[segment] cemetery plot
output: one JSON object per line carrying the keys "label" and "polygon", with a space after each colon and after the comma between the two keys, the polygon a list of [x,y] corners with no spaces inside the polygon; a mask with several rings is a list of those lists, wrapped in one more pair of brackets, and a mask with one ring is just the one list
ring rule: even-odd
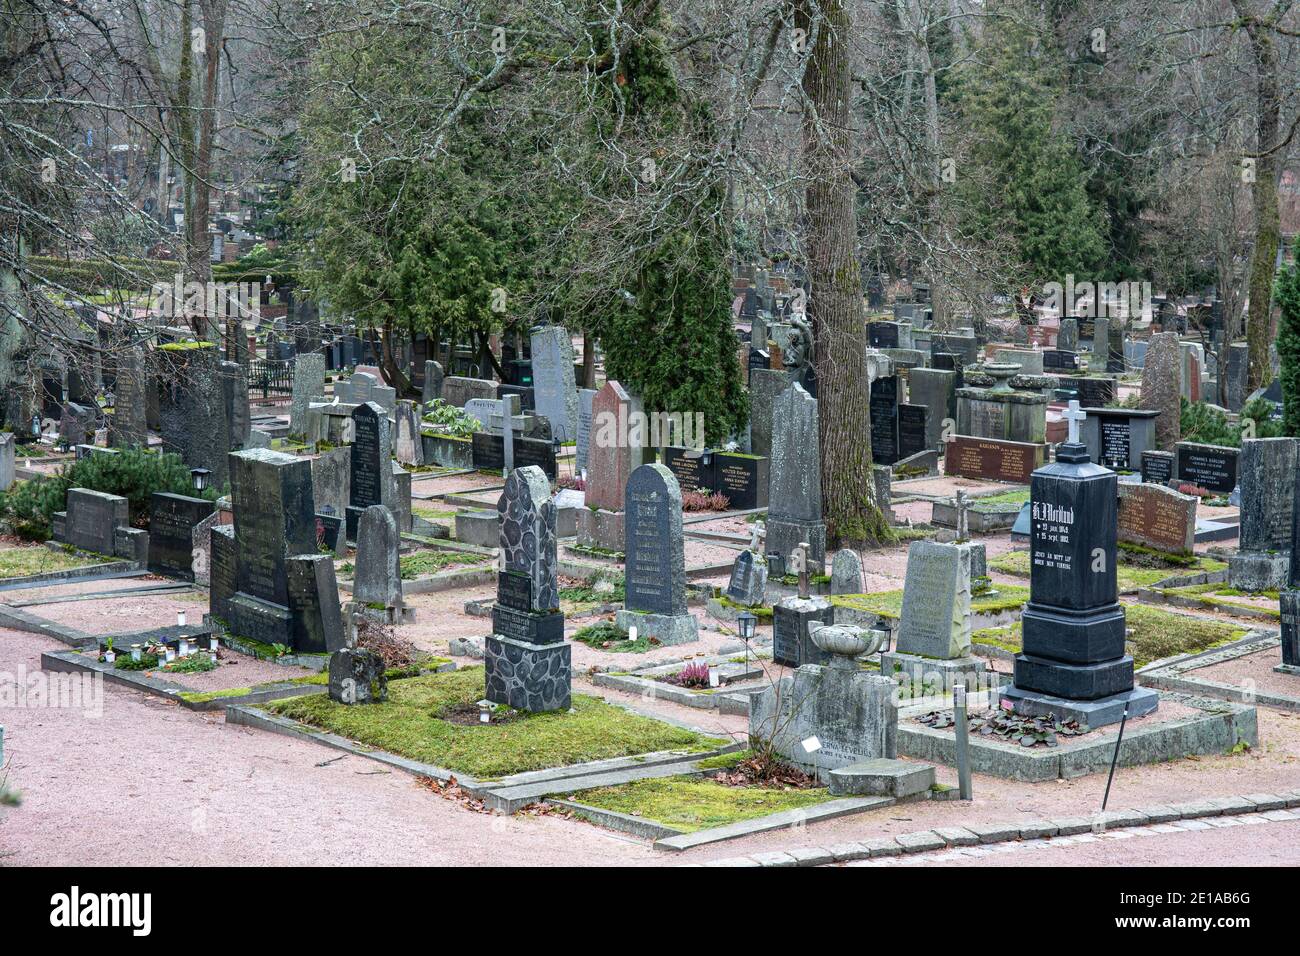
{"label": "cemetery plot", "polygon": [[1240,640],[1185,660],[1178,660],[1142,674],[1143,682],[1159,688],[1228,700],[1252,703],[1300,712],[1300,684],[1294,675],[1277,671],[1280,641],[1277,636],[1260,632],[1251,632]]}
{"label": "cemetery plot", "polygon": [[1244,592],[1224,583],[1205,583],[1163,588],[1152,588],[1142,593],[1141,600],[1203,610],[1208,609],[1241,618],[1265,620],[1276,622],[1280,621],[1279,591]]}
{"label": "cemetery plot", "polygon": [[[858,595],[834,595],[829,599],[836,610],[837,621],[843,616],[877,617],[895,623],[901,618],[904,593],[902,589]],[[972,618],[975,623],[1000,617],[1020,609],[1029,598],[1029,588],[1012,585],[998,585],[996,593],[981,596],[973,595],[971,601]]]}
{"label": "cemetery plot", "polygon": [[0,582],[9,582],[17,579],[43,575],[50,575],[76,569],[88,568],[109,563],[110,558],[69,550],[55,549],[38,545],[0,548]]}
{"label": "cemetery plot", "polygon": [[700,753],[714,749],[720,742],[695,732],[632,713],[587,695],[572,695],[573,712],[526,713],[498,710],[490,723],[481,724],[479,701],[483,698],[484,676],[483,667],[469,667],[449,673],[412,678],[390,686],[386,702],[362,706],[337,704],[325,693],[292,698],[268,704],[266,711],[392,754],[481,779],[670,749]]}
{"label": "cemetery plot", "polygon": [[[1137,667],[1178,654],[1193,653],[1236,641],[1246,634],[1248,629],[1232,623],[1176,613],[1140,604],[1124,604],[1129,633],[1126,639],[1126,647]],[[971,636],[978,655],[980,647],[997,649],[1007,653],[1003,656],[1018,654],[1021,650],[1021,623],[1017,621],[1010,625],[976,630]]]}
{"label": "cemetery plot", "polygon": [[[1225,573],[1228,568],[1225,562],[1207,556],[1189,556],[1186,561],[1179,562],[1162,560],[1161,556],[1148,552],[1130,551],[1120,546],[1117,568],[1118,587],[1122,593],[1134,593],[1143,588],[1155,587],[1164,582],[1197,575]],[[1005,553],[989,560],[990,569],[1014,577],[1028,579],[1030,575],[1030,552],[1018,550]]]}

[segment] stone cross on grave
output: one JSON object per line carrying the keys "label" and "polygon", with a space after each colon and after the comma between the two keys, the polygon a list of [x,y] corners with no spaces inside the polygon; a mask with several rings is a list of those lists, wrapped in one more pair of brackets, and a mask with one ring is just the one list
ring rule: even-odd
{"label": "stone cross on grave", "polygon": [[967,540],[969,536],[969,511],[970,505],[969,500],[965,492],[959,489],[956,493],[955,498],[956,522],[956,538],[958,542]]}
{"label": "stone cross on grave", "polygon": [[751,529],[751,537],[749,549],[757,554],[762,555],[762,543],[765,538],[766,530],[764,522],[760,521],[755,521]]}
{"label": "stone cross on grave", "polygon": [[807,556],[810,546],[808,542],[802,542],[790,553],[788,571],[798,574],[799,584],[799,598],[806,599],[810,598]]}
{"label": "stone cross on grave", "polygon": [[1061,414],[1068,421],[1068,443],[1078,444],[1080,440],[1079,429],[1081,423],[1088,415],[1081,409],[1078,400],[1070,400],[1067,411]]}

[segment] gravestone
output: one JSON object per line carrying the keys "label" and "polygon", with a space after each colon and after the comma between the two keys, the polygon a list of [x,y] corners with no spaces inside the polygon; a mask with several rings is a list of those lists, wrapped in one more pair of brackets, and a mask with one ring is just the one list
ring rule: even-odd
{"label": "gravestone", "polygon": [[825,525],[822,518],[817,400],[808,395],[800,384],[796,383],[789,386],[778,398],[774,408],[770,470],[771,478],[767,527],[767,549],[786,556],[802,542],[809,543],[809,560],[819,574],[825,565]]}
{"label": "gravestone", "polygon": [[[824,777],[827,771],[876,758],[895,758],[898,716],[897,685],[888,677],[862,670],[853,653],[822,652],[826,664],[805,664],[750,699],[749,735],[754,739],[767,741],[791,763],[814,771]],[[813,621],[810,626],[813,641],[820,639],[830,648],[844,648],[869,654],[879,647],[884,634],[854,628]]]}
{"label": "gravestone", "polygon": [[469,400],[477,398],[493,400],[497,398],[497,383],[490,380],[456,376],[448,376],[443,379],[441,398],[446,404],[462,409]]}
{"label": "gravestone", "polygon": [[1249,349],[1247,343],[1233,343],[1228,347],[1227,364],[1227,392],[1226,397],[1227,409],[1232,412],[1239,412],[1246,403],[1248,391]]}
{"label": "gravestone", "polygon": [[154,351],[162,365],[158,375],[160,430],[164,451],[179,454],[188,468],[204,468],[210,470],[213,487],[222,488],[229,482],[228,455],[233,450],[224,379],[219,357],[214,347],[181,348],[174,351],[164,347]]}
{"label": "gravestone", "polygon": [[707,449],[703,451],[672,446],[662,449],[662,461],[675,475],[683,492],[706,490],[723,494],[728,500],[727,509],[732,510],[749,510],[763,508],[768,505],[769,477],[768,460],[760,456]]}
{"label": "gravestone", "polygon": [[1229,558],[1229,582],[1232,587],[1247,592],[1278,590],[1287,586],[1290,561],[1294,484],[1297,467],[1297,439],[1285,438],[1243,439],[1239,455],[1241,499],[1238,553]]}
{"label": "gravestone", "polygon": [[377,404],[387,417],[393,415],[396,409],[397,398],[395,389],[383,383],[377,369],[372,372],[365,371],[359,366],[349,380],[335,382],[333,395],[339,403],[350,405],[358,405],[370,402]]}
{"label": "gravestone", "polygon": [[346,647],[335,651],[330,657],[328,671],[328,691],[330,699],[335,702],[347,705],[381,703],[387,699],[387,683],[386,670],[382,656],[375,651],[359,648]]}
{"label": "gravestone", "polygon": [[1119,721],[1126,709],[1131,718],[1156,710],[1159,694],[1150,688],[1134,688],[1133,659],[1126,652],[1125,612],[1117,597],[1117,479],[1115,473],[1089,461],[1086,447],[1079,441],[1078,422],[1081,414],[1076,406],[1066,413],[1070,431],[1067,441],[1058,447],[1056,461],[1035,471],[1031,482],[1030,599],[1022,614],[1022,652],[1016,656],[1013,687],[1002,689],[1018,713],[1055,715],[1059,719],[1073,719],[1092,728]]}
{"label": "gravestone", "polygon": [[577,513],[577,533],[579,546],[615,551],[623,550],[625,533],[624,494],[630,475],[645,462],[650,437],[640,434],[641,429],[628,427],[630,421],[641,416],[641,404],[616,381],[608,381],[595,395],[591,402],[591,439],[588,454],[584,507]]}
{"label": "gravestone", "polygon": [[1280,630],[1282,661],[1274,670],[1300,677],[1300,473],[1296,473],[1290,484],[1293,490],[1289,572],[1287,586],[1279,593]]}
{"label": "gravestone", "polygon": [[343,646],[342,621],[332,555],[319,553],[309,460],[266,449],[232,452],[229,466],[232,489],[233,533],[226,542],[225,525],[212,528],[211,582],[211,615],[222,618],[230,633],[270,644],[280,643],[300,653],[329,653]]}
{"label": "gravestone", "polygon": [[922,688],[949,690],[959,682],[973,689],[978,688],[986,668],[983,660],[971,656],[971,605],[972,549],[969,543],[945,544],[917,540],[910,545],[903,594],[903,602],[895,650],[881,655],[881,673],[887,677],[904,674],[915,689],[912,696],[921,696]]}
{"label": "gravestone", "polygon": [[773,432],[773,413],[777,398],[790,384],[789,376],[784,371],[765,368],[751,368],[749,385],[751,406],[750,439],[750,449],[754,454],[766,457],[771,457]]}
{"label": "gravestone", "polygon": [[927,432],[927,409],[923,406],[906,403],[898,405],[898,446],[899,462],[928,449]]}
{"label": "gravestone", "polygon": [[217,364],[224,410],[223,421],[225,429],[223,447],[226,453],[248,447],[251,431],[251,419],[246,369],[237,362],[222,361]]}
{"label": "gravestone", "polygon": [[373,505],[363,510],[358,523],[354,577],[352,593],[357,613],[377,619],[389,624],[397,624],[411,620],[405,613],[399,563],[400,537],[395,519],[390,509],[381,505]]}
{"label": "gravestone", "polygon": [[117,378],[114,391],[114,409],[110,439],[113,448],[147,447],[148,433],[146,421],[147,398],[145,393],[149,383],[146,375],[143,349],[136,345],[124,350],[118,357]]}
{"label": "gravestone", "polygon": [[79,549],[110,557],[115,555],[115,530],[120,527],[130,527],[129,502],[127,498],[83,488],[72,488],[67,491],[66,513],[55,515],[57,528],[58,520],[62,520],[62,534],[56,538]]}
{"label": "gravestone", "polygon": [[686,606],[686,583],[681,492],[676,477],[663,464],[651,463],[638,466],[628,479],[625,495],[625,607],[616,614],[616,625],[625,633],[635,626],[640,636],[651,637],[666,645],[685,643],[698,640],[698,623]]}
{"label": "gravestone", "polygon": [[950,438],[945,444],[945,475],[1027,484],[1032,474],[1046,459],[1046,445],[976,438],[958,435]]}
{"label": "gravestone", "polygon": [[442,397],[444,374],[441,364],[432,360],[427,360],[424,365],[424,375],[421,404],[426,406]]}
{"label": "gravestone", "polygon": [[1042,352],[1044,373],[1071,372],[1078,372],[1080,368],[1076,351],[1059,349],[1047,349]]}
{"label": "gravestone", "polygon": [[192,532],[192,543],[190,567],[194,583],[206,586],[211,585],[212,541],[212,529],[222,521],[224,515],[219,511],[215,511],[194,525]]}
{"label": "gravestone", "polygon": [[850,549],[841,549],[835,553],[832,562],[830,587],[832,595],[864,593],[862,573],[862,562],[858,553]]}
{"label": "gravestone", "polygon": [[768,569],[767,562],[762,555],[752,550],[744,550],[737,556],[732,568],[726,593],[727,597],[737,604],[747,607],[755,607],[764,604]]}
{"label": "gravestone", "polygon": [[549,481],[538,467],[519,467],[508,477],[497,506],[500,522],[501,567],[498,573],[497,599],[492,608],[493,633],[485,641],[485,696],[489,701],[532,712],[566,710],[570,707],[571,647],[564,639],[556,573],[556,505],[551,498]]}
{"label": "gravestone", "polygon": [[554,437],[565,443],[576,440],[577,430],[578,402],[572,343],[568,332],[561,326],[550,325],[536,327],[531,330],[531,347],[535,411],[550,421]]}
{"label": "gravestone", "polygon": [[354,434],[350,456],[349,503],[345,513],[347,540],[355,540],[357,525],[361,512],[372,505],[380,504],[396,508],[396,494],[391,465],[391,424],[383,408],[376,403],[367,402],[357,406],[352,415]]}
{"label": "gravestone", "polygon": [[[340,521],[344,520],[350,499],[351,445],[323,452],[311,460],[312,489],[317,513],[337,517]],[[346,533],[340,535],[338,557],[346,554]]]}
{"label": "gravestone", "polygon": [[1198,498],[1182,494],[1166,485],[1121,483],[1118,488],[1117,540],[1175,555],[1190,555],[1194,547]]}
{"label": "gravestone", "polygon": [[194,529],[213,514],[216,506],[209,500],[169,493],[155,492],[150,495],[150,511],[148,567],[151,572],[190,581],[194,581],[193,562]]}
{"label": "gravestone", "polygon": [[296,355],[293,364],[292,399],[290,421],[290,433],[296,436],[304,435],[307,430],[308,409],[311,401],[324,394],[325,364],[324,355],[317,352]]}
{"label": "gravestone", "polygon": [[1172,451],[1180,439],[1181,417],[1180,386],[1180,369],[1181,353],[1177,335],[1172,332],[1161,332],[1151,336],[1142,373],[1141,403],[1144,408],[1156,410],[1156,446],[1159,450]]}
{"label": "gravestone", "polygon": [[871,446],[873,462],[883,464],[894,464],[900,457],[898,442],[899,412],[898,378],[894,375],[875,379],[871,384],[869,404]]}
{"label": "gravestone", "polygon": [[70,445],[92,444],[98,416],[98,409],[69,402],[62,406],[59,427],[60,439]]}
{"label": "gravestone", "polygon": [[908,377],[909,396],[912,404],[925,407],[925,446],[930,449],[940,449],[943,439],[943,428],[945,419],[952,419],[955,424],[956,412],[956,371],[917,368],[910,371]]}
{"label": "gravestone", "polygon": [[0,492],[7,491],[14,484],[16,472],[16,435],[11,432],[0,432]]}
{"label": "gravestone", "polygon": [[1058,349],[1072,353],[1078,350],[1079,329],[1077,320],[1070,317],[1061,318],[1056,344]]}
{"label": "gravestone", "polygon": [[1092,460],[1109,468],[1125,471],[1140,470],[1143,452],[1154,449],[1157,412],[1153,410],[1098,408],[1089,410],[1082,426],[1082,438]]}
{"label": "gravestone", "polygon": [[1177,477],[1180,481],[1194,485],[1209,492],[1224,495],[1230,494],[1237,487],[1239,449],[1189,442],[1180,442],[1176,444],[1177,464]]}
{"label": "gravestone", "polygon": [[393,454],[397,461],[405,465],[420,466],[425,464],[421,431],[421,419],[415,402],[407,400],[398,401],[395,413],[395,434],[393,442]]}
{"label": "gravestone", "polygon": [[1176,456],[1174,452],[1148,450],[1143,452],[1141,456],[1140,467],[1141,480],[1145,483],[1167,485],[1174,477],[1176,469]]}
{"label": "gravestone", "polygon": [[584,388],[579,390],[577,433],[575,456],[575,467],[578,474],[582,475],[589,468],[589,456],[594,397],[597,393],[595,389]]}

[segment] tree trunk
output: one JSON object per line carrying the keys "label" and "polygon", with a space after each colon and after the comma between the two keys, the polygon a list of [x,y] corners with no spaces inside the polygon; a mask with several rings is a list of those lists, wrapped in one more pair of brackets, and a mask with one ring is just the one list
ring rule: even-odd
{"label": "tree trunk", "polygon": [[584,332],[583,339],[583,368],[584,388],[595,389],[595,339],[594,335]]}
{"label": "tree trunk", "polygon": [[815,334],[815,368],[818,382],[820,455],[824,517],[831,546],[862,545],[891,537],[888,525],[875,501],[870,441],[868,388],[865,364],[866,334],[856,250],[855,190],[851,177],[850,123],[851,79],[849,55],[850,18],[843,0],[799,0],[794,21],[813,44],[801,82],[805,99],[802,127],[807,226],[808,310]]}
{"label": "tree trunk", "polygon": [[[1277,253],[1280,243],[1280,221],[1278,199],[1280,168],[1279,158],[1280,102],[1277,55],[1271,24],[1263,24],[1252,18],[1246,24],[1256,68],[1256,128],[1257,132],[1255,177],[1252,187],[1252,201],[1255,224],[1255,239],[1250,268],[1247,337],[1249,360],[1247,387],[1248,392],[1267,386],[1270,379],[1269,345],[1272,340],[1272,291]],[[1239,1],[1234,4],[1240,13],[1243,4]]]}

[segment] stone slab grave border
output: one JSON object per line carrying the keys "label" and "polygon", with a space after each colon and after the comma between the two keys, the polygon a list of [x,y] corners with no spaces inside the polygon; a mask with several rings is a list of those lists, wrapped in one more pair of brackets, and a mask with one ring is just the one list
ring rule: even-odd
{"label": "stone slab grave border", "polygon": [[24,600],[12,602],[2,606],[18,609],[53,604],[92,601],[113,600],[138,597],[146,595],[161,595],[194,591],[194,585],[187,582],[174,582],[144,585],[116,590],[89,592]]}
{"label": "stone slab grave border", "polygon": [[654,675],[666,675],[678,672],[690,663],[702,663],[716,665],[733,663],[734,652],[706,657],[696,657],[667,662],[658,662],[629,671],[606,671],[592,673],[591,678],[593,684],[635,694],[644,699],[662,700],[702,710],[717,710],[722,714],[748,716],[751,694],[760,692],[770,686],[770,682],[761,677],[702,691],[677,686],[654,679]]}
{"label": "stone slab grave border", "polygon": [[[149,677],[139,671],[123,671],[90,655],[72,651],[45,651],[41,658],[43,670],[70,673],[101,673],[105,681],[173,701],[187,709],[195,711],[209,711],[226,710],[229,706],[263,703],[283,698],[321,692],[320,685],[306,685],[287,682],[269,685],[245,695],[221,697],[198,701],[188,700],[181,695],[194,692],[194,689],[159,677]],[[455,670],[456,664],[449,662],[425,673],[439,673]]]}
{"label": "stone slab grave border", "polygon": [[[494,780],[480,780],[469,775],[396,755],[266,711],[256,704],[231,704],[226,710],[226,723],[247,726],[300,739],[371,760],[419,777],[426,777],[445,782],[454,779],[467,794],[482,801],[487,808],[509,814],[555,795],[652,778],[682,775],[703,760],[744,749],[746,744],[738,740],[709,751],[689,753],[664,751],[589,762],[517,774]],[[662,715],[643,712],[617,701],[606,701],[628,712],[712,737],[719,734]]]}
{"label": "stone slab grave border", "polygon": [[1207,580],[1189,584],[1169,585],[1163,581],[1158,586],[1138,589],[1137,596],[1140,603],[1155,605],[1164,605],[1205,612],[1207,608],[1232,616],[1248,619],[1277,623],[1280,618],[1280,611],[1243,605],[1238,605],[1227,601],[1220,603],[1210,604],[1192,595],[1173,593],[1173,588],[1193,586],[1197,584],[1226,583],[1226,575],[1218,580],[1207,574]]}
{"label": "stone slab grave border", "polygon": [[[1028,821],[950,826],[821,847],[803,847],[680,865],[686,867],[785,867],[816,866],[917,854],[954,848],[990,846],[1029,841],[1049,845],[1053,839],[1150,827],[1170,826],[1170,832],[1210,827],[1203,820],[1221,818],[1226,820],[1259,814],[1271,822],[1300,821],[1300,790],[1275,793],[1253,793],[1239,796],[1211,797],[1184,803],[1100,812],[1091,817],[1079,816]],[[1200,826],[1178,827],[1183,820]]]}
{"label": "stone slab grave border", "polygon": [[[996,506],[991,510],[981,511],[976,508],[981,499],[1001,496],[1013,493],[1029,491],[1029,486],[1010,484],[1005,487],[967,495],[967,518],[970,532],[988,533],[1010,529],[1014,524],[1023,504],[1019,502]],[[957,525],[957,508],[953,496],[915,496],[921,500],[930,500],[932,504],[931,524],[937,527],[955,529]]]}
{"label": "stone slab grave border", "polygon": [[[1241,742],[1253,747],[1259,746],[1256,707],[1160,690],[1160,699],[1179,703],[1203,712],[1199,715],[1147,726],[1127,729],[1120,749],[1119,766],[1127,767],[1158,763],[1186,756],[1228,753]],[[969,750],[972,771],[1019,781],[1034,782],[1075,778],[1108,770],[1116,747],[1113,736],[1091,741],[1068,741],[1053,748],[1025,748],[1018,745],[991,742],[972,735]],[[898,735],[898,754],[932,763],[956,766],[954,734],[900,720]]]}
{"label": "stone slab grave border", "polygon": [[[148,573],[138,562],[125,560],[113,560],[97,564],[0,580],[0,591],[18,590],[76,582],[123,577],[133,573],[139,577]],[[65,553],[65,549],[59,545],[55,545],[49,549],[58,553]],[[80,555],[87,552],[73,552]]]}
{"label": "stone slab grave border", "polygon": [[1136,676],[1144,686],[1246,704],[1261,705],[1291,711],[1300,711],[1300,679],[1296,679],[1296,692],[1290,695],[1254,690],[1192,676],[1196,670],[1256,653],[1267,653],[1280,647],[1281,640],[1276,631],[1255,631],[1233,643],[1198,654],[1153,662],[1137,672]]}

